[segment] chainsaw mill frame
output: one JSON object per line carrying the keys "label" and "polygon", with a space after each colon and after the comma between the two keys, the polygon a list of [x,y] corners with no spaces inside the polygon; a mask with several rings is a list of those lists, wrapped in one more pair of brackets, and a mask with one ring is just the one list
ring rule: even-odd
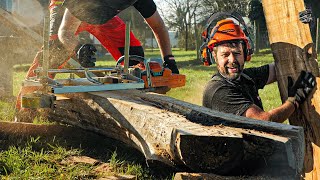
{"label": "chainsaw mill frame", "polygon": [[[76,93],[85,92],[92,92],[112,90],[139,89],[145,88],[144,80],[128,73],[129,63],[130,22],[126,22],[125,46],[124,55],[118,59],[124,59],[124,68],[119,64],[114,68],[84,68],[75,60],[71,58],[68,60],[68,64],[73,68],[69,69],[49,69],[50,65],[49,56],[49,48],[48,33],[45,28],[49,26],[48,16],[46,16],[44,20],[43,54],[43,58],[42,67],[37,68],[35,72],[38,76],[29,78],[23,81],[23,86],[30,86],[37,87],[41,90],[22,97],[22,107],[29,108],[35,108],[38,104],[41,108],[48,107],[52,107],[52,102],[56,99],[54,94]],[[152,87],[152,82],[149,63],[151,61],[140,57],[144,59],[146,67],[148,83],[149,87]],[[49,77],[49,73],[59,74],[64,73],[70,73],[70,77],[66,79],[53,79]],[[84,74],[85,77],[81,78],[77,78],[73,75],[77,73]],[[103,74],[103,77],[97,76],[95,73]]]}

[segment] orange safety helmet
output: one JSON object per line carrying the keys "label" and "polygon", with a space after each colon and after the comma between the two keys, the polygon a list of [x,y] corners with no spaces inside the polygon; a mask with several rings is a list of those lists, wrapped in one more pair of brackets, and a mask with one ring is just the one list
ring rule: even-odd
{"label": "orange safety helmet", "polygon": [[250,49],[251,49],[248,39],[243,31],[240,26],[240,25],[234,23],[234,21],[230,19],[226,19],[219,21],[216,25],[212,30],[210,34],[210,38],[208,43],[207,46],[211,53],[214,47],[218,45],[227,41],[242,41],[244,46],[244,54],[246,61],[250,61],[251,57]]}
{"label": "orange safety helmet", "polygon": [[[242,41],[244,49],[244,55],[246,61],[250,61],[251,57],[253,53],[253,49],[250,44],[251,40],[248,32],[246,29],[246,25],[243,20],[241,16],[235,12],[230,13],[228,12],[219,12],[214,14],[210,17],[208,21],[206,30],[202,33],[202,37],[205,43],[202,45],[200,50],[202,55],[202,60],[204,63],[204,65],[211,65],[214,61],[211,53],[214,47],[218,45],[227,41]],[[221,16],[225,17],[225,16],[233,18],[237,20],[239,24],[237,24],[232,20],[226,18],[217,22],[215,26],[211,29],[210,27],[213,21]],[[243,29],[241,28],[240,23],[243,27]],[[210,29],[211,31],[209,35]]]}

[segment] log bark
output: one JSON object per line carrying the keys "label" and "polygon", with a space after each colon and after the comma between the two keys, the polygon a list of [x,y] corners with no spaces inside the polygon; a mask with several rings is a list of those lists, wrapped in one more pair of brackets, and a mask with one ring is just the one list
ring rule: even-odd
{"label": "log bark", "polygon": [[62,121],[82,128],[89,129],[120,140],[142,151],[149,163],[159,161],[173,167],[196,172],[212,172],[220,174],[239,173],[251,174],[283,172],[290,177],[295,177],[302,169],[303,137],[302,128],[275,123],[259,121],[213,111],[209,109],[180,101],[169,97],[137,90],[114,91],[76,94],[70,94],[68,100],[58,101],[55,111],[50,113],[50,118],[57,121]]}
{"label": "log bark", "polygon": [[[317,81],[319,81],[319,70],[316,58],[316,54],[314,45],[312,42],[309,26],[310,25],[301,23],[298,18],[300,16],[297,14],[305,9],[303,0],[285,1],[287,0],[262,0],[271,47],[275,61],[278,84],[283,103],[287,98],[287,77],[290,76],[296,79],[302,70],[305,70],[311,72],[317,77]],[[306,141],[304,163],[305,179],[320,179],[320,152],[319,148],[320,142],[320,132],[319,115],[320,109],[316,105],[320,102],[318,97],[316,96],[319,92],[319,82],[315,95],[311,103],[310,99],[305,103],[289,118],[290,124],[303,127]]]}

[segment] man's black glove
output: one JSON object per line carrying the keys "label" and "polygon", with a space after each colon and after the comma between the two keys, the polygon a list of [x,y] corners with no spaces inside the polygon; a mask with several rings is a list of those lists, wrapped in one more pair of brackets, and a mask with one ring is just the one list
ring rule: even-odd
{"label": "man's black glove", "polygon": [[301,22],[306,24],[311,22],[312,21],[313,21],[312,13],[311,9],[306,9],[306,10],[299,12],[299,19]]}
{"label": "man's black glove", "polygon": [[172,73],[177,74],[179,74],[179,72],[178,68],[176,64],[176,62],[173,55],[166,55],[164,58],[164,66],[165,68],[169,68],[172,72]]}
{"label": "man's black glove", "polygon": [[90,44],[85,44],[83,45],[78,45],[75,50],[77,58],[82,67],[94,67],[96,61],[95,54],[97,50],[94,45]]}
{"label": "man's black glove", "polygon": [[301,72],[297,80],[293,83],[292,77],[289,76],[288,79],[288,101],[292,102],[295,106],[297,109],[297,106],[303,103],[308,97],[311,92],[312,92],[316,85],[316,80],[312,73],[304,71],[301,71]]}

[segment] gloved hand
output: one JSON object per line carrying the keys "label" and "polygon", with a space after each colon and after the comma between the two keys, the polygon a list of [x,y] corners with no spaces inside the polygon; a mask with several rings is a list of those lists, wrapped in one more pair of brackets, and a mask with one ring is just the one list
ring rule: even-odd
{"label": "gloved hand", "polygon": [[85,45],[81,45],[77,46],[75,51],[76,53],[77,59],[78,59],[81,66],[86,67],[94,67],[96,61],[95,54],[97,50],[94,45],[90,44],[83,44]]}
{"label": "gloved hand", "polygon": [[299,12],[299,19],[301,22],[306,24],[311,22],[313,20],[312,13],[311,9],[306,9],[306,10]]}
{"label": "gloved hand", "polygon": [[179,74],[179,72],[178,68],[176,64],[176,62],[173,55],[166,55],[164,58],[164,66],[165,68],[169,68],[172,72],[172,73],[177,74]]}
{"label": "gloved hand", "polygon": [[292,102],[295,106],[297,109],[297,106],[303,103],[308,97],[311,92],[312,92],[316,85],[316,80],[312,73],[304,71],[301,71],[301,72],[297,80],[293,83],[292,77],[289,76],[288,79],[288,101]]}

